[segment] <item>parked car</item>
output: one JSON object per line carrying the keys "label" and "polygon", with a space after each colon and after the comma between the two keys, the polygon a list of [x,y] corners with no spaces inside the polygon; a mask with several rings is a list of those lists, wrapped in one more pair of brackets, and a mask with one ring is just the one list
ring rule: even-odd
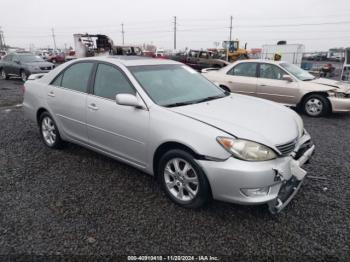
{"label": "parked car", "polygon": [[350,112],[350,85],[344,82],[321,78],[317,78],[299,67],[285,62],[279,62],[267,60],[251,60],[247,61],[239,61],[218,71],[211,71],[204,73],[204,76],[217,83],[223,88],[228,91],[263,98],[284,104],[290,106],[297,107],[304,111],[308,116],[318,117],[331,112]]}
{"label": "parked car", "polygon": [[57,64],[55,63],[64,63],[66,61],[65,57],[65,53],[63,52],[59,53],[55,53],[48,56],[46,60],[49,62]]}
{"label": "parked car", "polygon": [[185,53],[181,53],[171,57],[172,60],[178,61],[183,63],[193,68],[194,69],[199,71],[206,68],[216,68],[218,69],[226,66],[230,63],[221,59],[215,58],[213,52],[209,51],[190,50]]}
{"label": "parked car", "polygon": [[225,92],[192,69],[180,63],[169,60],[125,56],[123,57],[98,57],[73,60],[62,65],[39,79],[40,75],[32,75],[26,83],[23,103],[26,115],[38,124],[43,143],[50,148],[60,148],[64,140],[76,143],[131,165],[158,178],[169,198],[176,203],[184,207],[196,208],[203,205],[211,198],[241,204],[257,204],[268,203],[271,212],[275,213],[281,211],[299,190],[306,173],[301,166],[309,160],[315,148],[308,133],[304,129],[302,120],[295,112],[281,105],[265,100]]}
{"label": "parked car", "polygon": [[48,72],[54,68],[54,64],[45,61],[40,57],[28,52],[16,52],[14,53],[10,53],[3,58],[0,62],[0,79],[9,79],[10,76],[19,76],[24,81],[26,81],[29,75],[39,73],[44,73]]}

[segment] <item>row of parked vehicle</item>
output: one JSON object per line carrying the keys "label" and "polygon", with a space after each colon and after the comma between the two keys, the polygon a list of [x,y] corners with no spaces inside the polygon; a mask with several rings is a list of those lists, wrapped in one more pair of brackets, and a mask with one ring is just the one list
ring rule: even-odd
{"label": "row of parked vehicle", "polygon": [[31,74],[46,73],[55,68],[55,64],[44,60],[43,58],[30,52],[20,51],[16,52],[10,53],[4,56],[0,61],[0,79],[8,79],[13,76],[22,78],[21,79],[25,82]]}

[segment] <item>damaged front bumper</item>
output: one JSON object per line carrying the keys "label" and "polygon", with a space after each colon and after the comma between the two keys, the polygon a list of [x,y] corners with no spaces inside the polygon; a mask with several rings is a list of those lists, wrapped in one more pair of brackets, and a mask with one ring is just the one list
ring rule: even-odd
{"label": "damaged front bumper", "polygon": [[[300,167],[305,164],[311,157],[314,152],[315,147],[311,141],[306,144],[304,144],[302,148],[298,151],[294,153],[294,157],[299,156],[299,158],[291,160],[291,169],[292,177],[286,181],[282,175],[278,175],[282,184],[276,198],[268,203],[269,209],[272,214],[278,213],[285,208],[288,204],[294,197],[300,188],[307,173],[307,172]],[[278,169],[274,171],[278,174]]]}
{"label": "damaged front bumper", "polygon": [[214,161],[196,160],[202,167],[209,181],[214,199],[234,203],[246,205],[268,204],[270,212],[275,214],[281,211],[292,199],[299,190],[307,172],[301,168],[311,157],[315,149],[314,145],[309,134],[305,133],[299,140],[293,152],[290,156],[283,157],[268,161],[254,162],[243,161],[232,157],[224,161]]}

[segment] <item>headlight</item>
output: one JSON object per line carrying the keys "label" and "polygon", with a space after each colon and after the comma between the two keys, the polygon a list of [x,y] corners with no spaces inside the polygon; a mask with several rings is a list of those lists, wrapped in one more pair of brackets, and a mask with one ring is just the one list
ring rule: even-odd
{"label": "headlight", "polygon": [[277,154],[271,149],[261,144],[254,142],[246,140],[229,138],[225,137],[217,137],[217,140],[221,146],[222,146],[236,158],[248,161],[264,161],[274,159],[277,157]]}
{"label": "headlight", "polygon": [[348,95],[344,93],[338,92],[329,91],[328,94],[330,97],[344,98],[349,96]]}

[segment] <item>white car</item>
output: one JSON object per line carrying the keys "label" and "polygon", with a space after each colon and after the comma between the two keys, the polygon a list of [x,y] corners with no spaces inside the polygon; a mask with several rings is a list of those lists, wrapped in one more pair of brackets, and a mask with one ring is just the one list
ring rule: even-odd
{"label": "white car", "polygon": [[253,96],[270,100],[284,104],[289,106],[298,107],[304,111],[307,115],[315,117],[321,116],[331,112],[350,112],[350,83],[322,78],[317,78],[306,71],[295,65],[281,61],[261,60],[245,60],[238,61],[217,71],[202,72],[205,77],[221,86],[224,89],[231,92]]}

